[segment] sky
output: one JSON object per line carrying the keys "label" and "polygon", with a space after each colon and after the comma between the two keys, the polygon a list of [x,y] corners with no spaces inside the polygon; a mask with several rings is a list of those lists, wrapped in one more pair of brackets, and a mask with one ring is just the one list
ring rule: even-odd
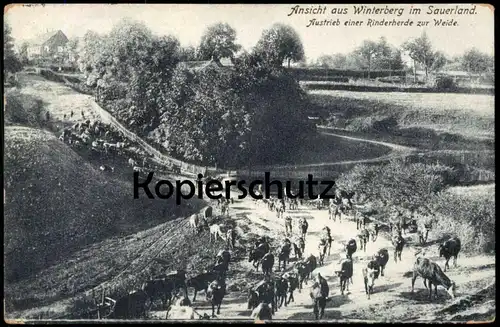
{"label": "sky", "polygon": [[[408,38],[419,36],[425,29],[436,51],[440,50],[450,56],[459,55],[469,48],[475,47],[483,52],[494,55],[494,15],[492,9],[477,5],[475,15],[427,15],[429,5],[394,4],[388,5],[365,5],[371,8],[404,8],[402,16],[378,14],[355,15],[353,5],[339,5],[335,4],[315,5],[300,4],[302,8],[326,8],[326,14],[290,14],[295,4],[264,4],[260,5],[252,4],[125,4],[47,4],[35,6],[18,5],[8,9],[5,18],[12,28],[12,35],[17,44],[47,31],[60,29],[70,38],[84,35],[87,30],[93,30],[99,33],[106,33],[121,19],[127,17],[144,22],[157,35],[175,35],[183,46],[198,44],[206,27],[217,22],[227,22],[237,31],[237,42],[247,50],[251,50],[261,36],[262,32],[274,23],[284,23],[293,27],[301,38],[308,61],[313,60],[323,54],[346,53],[351,52],[366,39],[376,40],[382,36],[386,37],[389,43],[399,47]],[[411,27],[367,27],[366,22],[368,18],[406,20],[411,18],[415,25]],[[307,26],[313,17],[319,21],[329,19],[341,21],[341,26]],[[434,26],[433,18],[455,19],[459,25],[446,27]],[[343,26],[344,22],[350,20],[365,20],[364,26]],[[347,8],[348,13],[344,15],[332,14],[334,8]],[[422,9],[421,15],[409,15],[410,6]],[[435,8],[455,8],[457,5],[443,4],[439,5],[433,4]],[[427,27],[416,27],[417,21],[430,21]],[[472,8],[472,5],[458,5],[461,8]]]}

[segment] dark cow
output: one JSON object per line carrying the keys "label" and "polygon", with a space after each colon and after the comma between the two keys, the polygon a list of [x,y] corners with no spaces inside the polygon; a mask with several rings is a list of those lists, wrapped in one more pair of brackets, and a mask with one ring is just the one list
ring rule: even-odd
{"label": "dark cow", "polygon": [[305,218],[301,218],[299,221],[299,225],[300,233],[301,237],[305,240],[306,235],[307,233],[308,227],[308,223],[306,219]]}
{"label": "dark cow", "polygon": [[302,259],[302,252],[298,245],[296,243],[292,243],[293,248],[294,252],[294,255],[295,259]]}
{"label": "dark cow", "polygon": [[253,289],[249,290],[248,299],[248,309],[253,309],[258,306],[259,303],[268,303],[272,305],[272,310],[273,314],[277,310],[276,305],[274,285],[267,275],[264,280],[260,281]]}
{"label": "dark cow", "polygon": [[343,296],[345,290],[349,291],[349,281],[350,279],[352,284],[353,268],[353,264],[352,259],[348,258],[342,260],[340,264],[340,271],[336,271],[336,273],[339,277],[340,281],[340,285],[341,293]]}
{"label": "dark cow", "polygon": [[210,206],[206,206],[208,207],[204,208],[203,214],[204,218],[208,220],[208,218],[211,218],[213,214],[213,208]]}
{"label": "dark cow", "polygon": [[231,261],[231,256],[230,252],[226,249],[225,250],[221,250],[217,253],[216,258],[216,265],[224,265],[226,271],[228,270],[230,261]]}
{"label": "dark cow", "polygon": [[360,247],[365,253],[366,251],[366,246],[369,240],[369,233],[367,229],[363,229],[359,232],[358,237],[358,238],[360,242]]}
{"label": "dark cow", "polygon": [[365,227],[367,222],[367,220],[366,216],[361,213],[357,213],[356,216],[356,226],[357,230],[359,230]]}
{"label": "dark cow", "polygon": [[317,259],[314,255],[310,255],[305,261],[306,268],[308,272],[308,279],[310,279],[312,275],[312,273],[317,267]]}
{"label": "dark cow", "polygon": [[262,270],[265,275],[271,275],[273,266],[274,266],[275,260],[274,255],[271,253],[269,252],[265,254],[261,260]]}
{"label": "dark cow", "polygon": [[357,251],[357,244],[355,239],[350,239],[345,246],[345,249],[347,258],[348,258],[352,259],[352,255]]}
{"label": "dark cow", "polygon": [[288,287],[288,283],[287,279],[283,278],[283,276],[276,278],[274,282],[275,288],[275,294],[277,306],[278,310],[283,304],[287,307],[286,295],[287,297]]}
{"label": "dark cow", "polygon": [[397,261],[398,258],[400,262],[401,261],[401,257],[404,246],[406,242],[402,235],[394,235],[392,239],[392,243],[395,249],[394,250],[394,259],[396,263]]}
{"label": "dark cow", "polygon": [[204,290],[207,298],[208,300],[208,288],[211,282],[215,280],[219,277],[219,273],[215,271],[210,271],[188,279],[186,283],[187,287],[194,288],[194,294],[192,302],[194,303],[196,300],[196,296],[198,292]]}
{"label": "dark cow", "polygon": [[449,261],[452,256],[454,259],[454,267],[456,267],[457,263],[457,258],[459,253],[461,249],[461,242],[458,237],[454,237],[450,239],[439,245],[439,253],[440,257],[444,257],[446,260],[444,268],[444,272],[446,272],[446,269],[449,268]]}
{"label": "dark cow", "polygon": [[220,309],[226,290],[226,285],[224,281],[222,280],[215,280],[209,285],[207,295],[207,299],[211,302],[212,310],[212,317],[215,317],[215,309],[217,306],[217,314],[220,314]]}
{"label": "dark cow", "polygon": [[455,293],[456,287],[455,283],[448,278],[441,269],[437,263],[431,262],[428,258],[418,257],[415,262],[413,270],[412,285],[412,294],[414,291],[414,287],[415,281],[418,276],[422,277],[424,280],[424,284],[427,279],[429,286],[429,300],[432,296],[432,284],[434,284],[435,290],[435,296],[437,299],[437,286],[440,285],[444,287],[449,295],[453,298],[455,297]]}
{"label": "dark cow", "polygon": [[[284,271],[286,269],[286,265],[289,260],[291,249],[291,243],[286,243],[281,246],[278,256],[278,269],[281,270],[281,266]],[[283,266],[280,264],[283,263]]]}
{"label": "dark cow", "polygon": [[133,319],[146,318],[146,312],[148,309],[146,305],[148,299],[148,295],[142,290],[138,290],[120,298],[115,302],[113,311],[109,318],[118,319]]}
{"label": "dark cow", "polygon": [[264,244],[260,244],[262,245],[254,249],[251,249],[249,255],[249,259],[248,261],[253,263],[253,265],[256,269],[258,272],[258,267],[261,261],[261,260],[268,251],[266,251],[266,248]]}
{"label": "dark cow", "polygon": [[161,279],[156,279],[148,280],[143,284],[142,289],[148,297],[152,304],[155,300],[160,299],[164,307],[168,307],[171,304],[174,290],[174,286],[172,282],[163,278],[159,278]]}
{"label": "dark cow", "polygon": [[378,279],[380,272],[380,266],[377,261],[378,260],[372,260],[368,262],[368,264],[363,269],[362,271],[364,280],[365,287],[365,291],[367,295],[367,296],[369,300],[372,293],[373,295],[373,288],[375,280]]}
{"label": "dark cow", "polygon": [[289,216],[288,215],[285,219],[285,232],[286,236],[291,236],[292,234],[292,218]]}
{"label": "dark cow", "polygon": [[384,276],[384,271],[385,267],[389,260],[389,254],[387,249],[383,248],[384,249],[380,249],[374,256],[375,261],[376,260],[380,267],[380,275],[383,276]]}
{"label": "dark cow", "polygon": [[305,248],[305,239],[303,237],[299,237],[298,242],[297,242],[302,254],[304,254]]}
{"label": "dark cow", "polygon": [[269,303],[263,302],[261,302],[258,306],[254,308],[250,316],[250,318],[257,320],[263,321],[266,320],[272,320],[272,317],[273,313],[272,308]]}
{"label": "dark cow", "polygon": [[369,233],[371,237],[372,242],[375,242],[378,237],[379,232],[380,228],[378,223],[374,223],[370,225],[369,229]]}
{"label": "dark cow", "polygon": [[291,301],[294,302],[293,292],[297,289],[299,288],[299,279],[297,274],[292,272],[287,272],[283,274],[282,278],[283,278],[287,281],[288,285],[288,291],[290,295],[287,301],[286,300],[286,304],[290,303]]}

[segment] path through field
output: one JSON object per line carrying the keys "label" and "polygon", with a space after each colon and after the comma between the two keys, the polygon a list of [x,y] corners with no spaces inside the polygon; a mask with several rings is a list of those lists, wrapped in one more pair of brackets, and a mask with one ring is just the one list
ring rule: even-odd
{"label": "path through field", "polygon": [[[317,246],[319,242],[321,229],[326,225],[331,228],[334,240],[330,255],[325,260],[325,266],[316,268],[314,275],[319,272],[329,283],[332,300],[327,306],[324,319],[354,319],[382,321],[395,321],[424,319],[434,311],[453,303],[443,288],[439,289],[439,300],[427,301],[427,292],[424,288],[422,279],[418,279],[415,285],[415,293],[411,294],[411,272],[415,257],[413,248],[407,245],[402,254],[402,262],[395,263],[393,257],[393,248],[386,235],[380,235],[376,242],[369,242],[366,252],[358,250],[354,255],[354,271],[353,282],[345,296],[340,295],[338,277],[334,276],[334,272],[338,267],[339,258],[344,257],[342,242],[357,236],[356,224],[344,216],[341,222],[329,220],[327,210],[318,210],[303,206],[296,210],[288,212],[294,219],[294,233],[298,232],[297,220],[301,217],[305,217],[309,223],[305,255],[313,254],[317,256]],[[466,258],[460,255],[457,268],[453,268],[446,274],[458,284],[458,297],[455,302],[466,295],[472,294],[495,278],[494,257],[482,257]],[[257,272],[246,259],[232,265],[228,280],[229,290],[232,284],[239,284],[246,279],[246,287],[237,291],[229,291],[225,298],[221,307],[221,313],[216,319],[248,319],[250,313],[246,303],[247,287],[256,283],[260,278],[261,271]],[[239,224],[247,222],[252,232],[261,235],[267,235],[276,239],[284,239],[284,226],[282,221],[278,221],[274,213],[247,198],[236,202],[231,209],[231,215]],[[361,270],[363,266],[372,255],[381,248],[389,249],[390,257],[385,276],[377,280],[370,300],[366,298]],[[314,319],[308,285],[301,293],[294,292],[295,302],[278,310],[274,319]],[[194,305],[196,312],[211,314],[211,309],[202,292]],[[442,264],[444,260],[437,258],[435,246],[427,250],[426,256]],[[405,236],[409,243],[417,234],[409,234]],[[291,269],[293,262],[286,268]],[[278,267],[276,261],[274,271]],[[253,281],[249,282],[250,277]]]}

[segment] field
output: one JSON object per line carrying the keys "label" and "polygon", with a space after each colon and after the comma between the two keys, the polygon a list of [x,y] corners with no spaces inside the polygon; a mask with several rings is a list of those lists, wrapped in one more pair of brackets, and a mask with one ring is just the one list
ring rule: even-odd
{"label": "field", "polygon": [[[459,143],[461,150],[466,142],[473,141],[467,146],[477,149],[477,143],[484,142],[483,147],[490,148],[494,137],[494,97],[486,95],[415,93],[356,92],[342,91],[309,91],[310,96],[313,102],[318,105],[318,110],[329,126],[352,131],[365,132],[373,132],[370,134],[388,134],[385,136],[399,137],[395,143],[410,142],[412,136],[423,139],[430,138],[438,138],[443,135],[450,136],[457,138],[441,148],[447,149],[455,143]],[[414,146],[419,144],[410,144]]]}

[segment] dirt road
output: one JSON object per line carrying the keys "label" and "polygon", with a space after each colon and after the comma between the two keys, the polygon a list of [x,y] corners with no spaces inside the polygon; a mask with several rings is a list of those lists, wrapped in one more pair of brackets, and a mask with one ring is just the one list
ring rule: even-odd
{"label": "dirt road", "polygon": [[[325,260],[325,266],[316,268],[314,275],[319,272],[326,278],[329,284],[331,301],[327,306],[324,319],[356,319],[376,321],[390,321],[419,320],[446,306],[456,302],[467,295],[473,294],[495,278],[495,258],[487,256],[468,258],[460,255],[457,268],[453,268],[446,274],[458,284],[457,298],[453,301],[441,287],[439,291],[439,299],[428,301],[422,280],[418,279],[415,285],[415,293],[411,294],[411,274],[415,251],[410,245],[405,247],[401,262],[394,263],[393,248],[388,238],[384,235],[380,235],[376,242],[370,241],[365,252],[358,250],[354,255],[354,271],[353,282],[345,296],[340,295],[338,279],[333,272],[337,270],[339,258],[344,257],[342,243],[357,235],[356,225],[344,216],[341,222],[329,220],[327,210],[318,210],[303,206],[296,210],[288,212],[294,219],[294,233],[298,232],[297,220],[301,217],[305,217],[309,223],[305,254],[313,254],[317,256],[317,248],[321,230],[325,225],[331,228],[334,240],[330,255]],[[257,272],[245,259],[232,266],[228,281],[230,291],[223,301],[221,313],[216,319],[248,319],[250,313],[246,304],[246,288],[260,279],[261,271]],[[282,221],[277,221],[275,214],[269,211],[266,206],[256,204],[251,199],[244,199],[235,203],[231,210],[231,216],[240,223],[249,220],[248,226],[254,233],[280,239],[284,239],[284,227]],[[366,297],[361,270],[363,266],[372,255],[381,248],[387,248],[391,256],[384,276],[377,280],[370,301]],[[274,319],[301,320],[314,318],[307,285],[301,293],[295,292],[295,302],[278,310]],[[211,308],[202,295],[194,305],[196,312],[211,314]],[[435,245],[426,249],[426,256],[442,265],[444,260],[437,258]],[[409,234],[405,237],[410,244],[417,234]],[[236,291],[235,284],[246,286]]]}

